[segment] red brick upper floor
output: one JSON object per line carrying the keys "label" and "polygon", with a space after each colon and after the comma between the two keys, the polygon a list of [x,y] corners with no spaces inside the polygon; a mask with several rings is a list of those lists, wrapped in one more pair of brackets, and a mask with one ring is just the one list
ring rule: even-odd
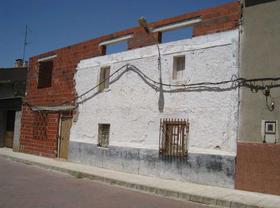
{"label": "red brick upper floor", "polygon": [[123,40],[127,41],[128,50],[152,45],[157,43],[161,43],[162,36],[165,31],[183,26],[187,26],[192,27],[192,37],[203,35],[230,30],[237,28],[239,24],[240,14],[240,2],[231,2],[215,7],[201,10],[154,22],[148,25],[152,30],[148,34],[141,26],[137,27],[131,28],[107,35],[55,50],[44,53],[30,58],[29,63],[29,69],[27,87],[27,94],[24,101],[32,105],[51,105],[70,104],[75,96],[75,90],[74,76],[76,67],[80,60],[98,56],[106,55],[106,43],[116,40]]}

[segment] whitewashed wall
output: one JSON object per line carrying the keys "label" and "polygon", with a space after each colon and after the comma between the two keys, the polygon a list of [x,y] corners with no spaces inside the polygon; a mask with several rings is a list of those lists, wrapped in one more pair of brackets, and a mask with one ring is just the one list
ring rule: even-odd
{"label": "whitewashed wall", "polygon": [[[190,123],[189,142],[189,152],[235,155],[236,149],[236,142],[238,123],[238,90],[219,92],[212,91],[169,93],[164,93],[165,106],[163,114],[158,112],[158,101],[159,93],[150,87],[135,73],[131,71],[124,75],[118,80],[110,85],[109,89],[95,96],[79,106],[79,115],[71,130],[71,141],[97,144],[98,123],[110,123],[110,146],[133,147],[151,149],[158,149],[159,131],[160,118],[181,118],[188,119]],[[235,30],[173,42],[161,44],[163,82],[172,84],[179,83],[213,82],[231,79],[233,75],[238,75],[238,31]],[[157,66],[157,50],[156,45],[104,56],[83,60],[79,63],[75,77],[76,90],[79,95],[98,84],[100,67],[111,66],[111,74],[120,67],[128,63],[135,65],[144,73],[155,80],[158,80],[159,74]],[[182,81],[178,82],[172,80],[173,56],[186,55],[186,69]],[[83,97],[89,97],[98,91],[96,90]],[[216,146],[222,148],[217,150]]]}

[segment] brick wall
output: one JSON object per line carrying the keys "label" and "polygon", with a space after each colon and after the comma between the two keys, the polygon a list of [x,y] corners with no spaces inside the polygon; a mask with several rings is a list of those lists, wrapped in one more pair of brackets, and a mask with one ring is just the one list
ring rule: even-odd
{"label": "brick wall", "polygon": [[239,2],[234,2],[227,4],[219,6],[221,7],[212,8],[204,10],[201,16],[202,20],[199,24],[195,25],[193,29],[193,36],[205,35],[207,34],[219,32],[227,30],[230,30],[237,27],[239,25],[240,13],[240,6]]}
{"label": "brick wall", "polygon": [[257,192],[267,193],[280,195],[280,144],[274,144],[252,143],[248,143],[238,142],[237,149],[236,174],[235,186],[238,189]]}
{"label": "brick wall", "polygon": [[24,106],[22,110],[24,110],[21,112],[25,115],[22,119],[21,139],[20,144],[20,150],[25,152],[49,157],[55,157],[56,155],[57,139],[58,130],[59,114],[57,113],[48,113],[47,120],[46,132],[47,138],[36,139],[33,137],[34,125],[34,119],[35,113],[28,108],[29,107]]}
{"label": "brick wall", "polygon": [[[101,42],[126,35],[133,34],[133,38],[128,41],[128,49],[132,49],[151,45],[161,41],[161,33],[147,34],[141,27],[135,27],[115,33],[90,40],[52,51],[30,58],[26,95],[24,102],[34,106],[39,105],[49,106],[52,105],[70,104],[73,100],[75,96],[74,83],[73,79],[76,67],[80,60],[105,54],[106,48],[97,46]],[[238,22],[240,13],[240,7],[239,2],[232,2],[216,7],[185,14],[179,16],[158,21],[150,24],[152,28],[174,23],[200,16],[201,22],[193,26],[193,36],[203,35],[222,31],[234,29],[238,26]],[[59,113],[51,113],[49,123],[52,128],[48,130],[48,138],[45,140],[34,140],[33,135],[33,121],[32,110],[24,104],[23,109],[20,145],[20,151],[52,157],[56,157],[57,141],[59,121]],[[38,69],[38,59],[53,55],[58,56],[53,61],[54,66],[52,74],[52,86],[48,88],[37,89]]]}

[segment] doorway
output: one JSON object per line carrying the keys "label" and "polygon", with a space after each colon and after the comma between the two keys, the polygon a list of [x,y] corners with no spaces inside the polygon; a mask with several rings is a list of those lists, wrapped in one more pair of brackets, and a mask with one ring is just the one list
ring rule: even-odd
{"label": "doorway", "polygon": [[9,148],[13,148],[13,141],[14,133],[15,117],[15,111],[12,111],[8,110],[6,116],[7,114],[6,121],[6,130],[4,136],[4,146]]}
{"label": "doorway", "polygon": [[69,145],[70,131],[72,123],[72,117],[66,117],[62,116],[61,118],[60,129],[59,145],[59,155],[58,153],[59,158],[66,159],[68,159],[68,149]]}

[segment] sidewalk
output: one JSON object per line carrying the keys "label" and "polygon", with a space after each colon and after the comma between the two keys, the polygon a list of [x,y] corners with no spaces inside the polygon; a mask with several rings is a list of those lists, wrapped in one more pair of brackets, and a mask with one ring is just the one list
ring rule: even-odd
{"label": "sidewalk", "polygon": [[280,208],[280,196],[243,191],[211,186],[202,185],[191,183],[187,183],[150,177],[136,175],[99,168],[79,164],[60,160],[41,157],[22,153],[14,152],[10,149],[6,148],[0,148],[0,156],[17,161],[49,169],[65,172],[80,178],[83,177],[91,179],[96,181],[103,182],[128,188],[144,192],[152,193],[158,195],[170,198],[195,202],[217,206],[235,208],[258,208],[262,207],[269,208]]}

